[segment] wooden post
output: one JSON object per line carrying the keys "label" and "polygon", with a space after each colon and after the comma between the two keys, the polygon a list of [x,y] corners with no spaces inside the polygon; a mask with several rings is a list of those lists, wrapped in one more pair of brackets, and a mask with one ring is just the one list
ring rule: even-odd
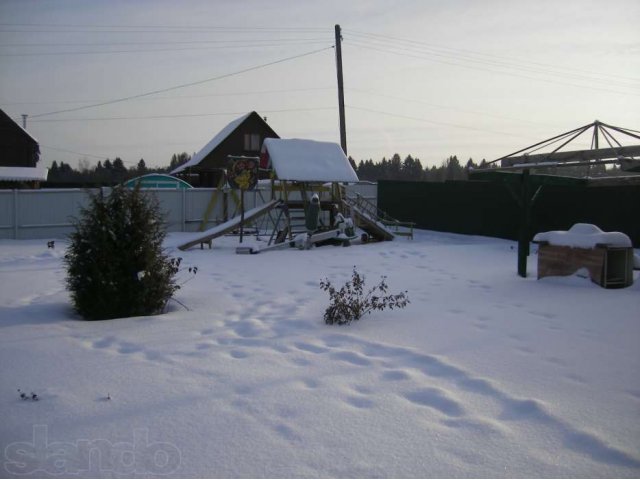
{"label": "wooden post", "polygon": [[185,188],[181,188],[182,193],[181,196],[181,207],[182,212],[181,223],[181,231],[184,232],[186,231],[186,219],[187,221],[186,214],[186,190]]}
{"label": "wooden post", "polygon": [[341,29],[340,25],[335,25],[335,42],[336,56],[337,76],[338,90],[340,134],[340,141],[342,149],[345,155],[347,155],[346,126],[345,116],[344,95],[343,73],[342,66],[341,39],[342,41],[341,33]]}
{"label": "wooden post", "polygon": [[225,187],[223,190],[223,220],[224,222],[228,221],[229,217],[228,216],[228,208],[229,210],[228,201],[228,189]]}
{"label": "wooden post", "polygon": [[240,189],[240,208],[241,212],[240,229],[240,238],[239,243],[243,243],[243,238],[244,218],[245,211],[244,206],[244,193],[245,193],[244,189]]}
{"label": "wooden post", "polygon": [[518,243],[518,275],[524,278],[527,278],[527,258],[529,254],[529,234],[531,230],[531,206],[530,183],[530,170],[526,168],[522,171],[521,188],[521,202],[522,212],[521,225]]}
{"label": "wooden post", "polygon": [[14,239],[18,239],[19,235],[19,219],[18,196],[18,190],[14,188],[13,193],[13,229]]}

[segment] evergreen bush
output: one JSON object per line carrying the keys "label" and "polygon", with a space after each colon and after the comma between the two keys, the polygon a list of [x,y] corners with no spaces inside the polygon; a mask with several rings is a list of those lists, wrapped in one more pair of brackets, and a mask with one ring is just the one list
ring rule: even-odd
{"label": "evergreen bush", "polygon": [[179,268],[180,259],[171,259],[163,252],[162,245],[165,235],[158,203],[154,197],[144,195],[139,188],[131,189],[116,186],[108,196],[102,194],[92,195],[88,208],[83,208],[79,217],[74,220],[75,231],[70,235],[70,244],[65,257],[67,272],[67,285],[75,309],[86,321],[157,314],[163,311],[169,299],[179,287],[173,279]]}
{"label": "evergreen bush", "polygon": [[358,320],[364,315],[376,310],[403,308],[410,302],[406,291],[396,294],[387,294],[388,288],[385,275],[381,277],[381,282],[365,293],[365,277],[358,272],[354,266],[351,280],[346,282],[338,291],[327,278],[320,282],[321,289],[328,292],[330,297],[330,304],[325,311],[324,318],[326,324],[347,324],[354,320]]}

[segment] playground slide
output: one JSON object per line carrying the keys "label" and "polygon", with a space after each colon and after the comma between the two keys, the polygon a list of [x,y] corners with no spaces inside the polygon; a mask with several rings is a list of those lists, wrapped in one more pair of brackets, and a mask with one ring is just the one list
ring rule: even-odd
{"label": "playground slide", "polygon": [[383,241],[393,240],[395,236],[385,225],[371,217],[355,205],[346,204],[349,205],[355,218],[356,224],[359,228],[363,230],[376,240]]}
{"label": "playground slide", "polygon": [[[239,215],[223,223],[205,231],[196,233],[186,242],[177,247],[181,250],[186,250],[198,244],[206,243],[213,239],[224,235],[231,232],[239,227],[241,222],[241,216]],[[271,201],[259,206],[245,212],[244,217],[245,223],[265,213],[274,208],[281,203],[281,200],[273,200]]]}

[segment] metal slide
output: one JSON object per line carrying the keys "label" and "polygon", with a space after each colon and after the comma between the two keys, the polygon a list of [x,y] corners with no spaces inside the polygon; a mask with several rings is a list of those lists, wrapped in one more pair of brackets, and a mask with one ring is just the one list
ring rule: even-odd
{"label": "metal slide", "polygon": [[[201,244],[209,242],[213,239],[224,235],[231,232],[239,227],[241,222],[241,216],[239,215],[217,226],[202,232],[200,232],[184,243],[177,247],[181,250],[186,250],[198,244]],[[259,206],[245,212],[244,217],[245,223],[271,210],[281,203],[281,200],[272,200],[260,206]]]}

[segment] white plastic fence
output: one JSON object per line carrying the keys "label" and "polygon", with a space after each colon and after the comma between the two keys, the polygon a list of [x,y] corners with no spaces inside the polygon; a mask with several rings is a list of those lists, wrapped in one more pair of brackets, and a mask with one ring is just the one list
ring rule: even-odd
{"label": "white plastic fence", "polygon": [[[100,194],[100,189],[42,189],[38,190],[0,190],[0,239],[63,239],[73,231],[72,218],[79,215],[81,208],[88,205],[90,194]],[[181,231],[185,232],[198,231],[216,189],[148,189],[147,192],[155,196],[159,201],[161,210],[165,215],[167,230],[171,232]],[[209,228],[218,224],[238,213],[237,196],[228,191],[218,192],[214,208],[210,212],[205,228]],[[346,187],[348,196],[357,193],[375,203],[377,199],[377,184],[362,183]],[[245,209],[247,210],[266,202],[271,198],[270,188],[245,193]],[[111,189],[105,188],[102,193],[108,195]]]}

